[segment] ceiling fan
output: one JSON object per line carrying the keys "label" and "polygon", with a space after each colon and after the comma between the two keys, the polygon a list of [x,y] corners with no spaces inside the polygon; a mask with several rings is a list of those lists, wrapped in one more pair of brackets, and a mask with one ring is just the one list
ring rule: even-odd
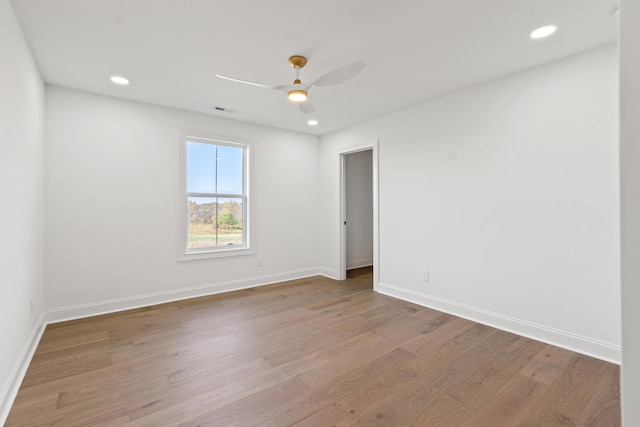
{"label": "ceiling fan", "polygon": [[313,87],[326,87],[340,84],[354,77],[365,67],[365,63],[361,60],[334,70],[325,74],[309,84],[303,84],[299,78],[300,71],[307,63],[307,59],[303,56],[297,55],[289,57],[289,62],[296,71],[296,77],[292,85],[274,85],[264,84],[238,79],[216,74],[216,77],[227,80],[259,87],[278,90],[287,93],[288,99],[299,104],[300,111],[305,114],[313,114],[316,110],[308,100],[308,92]]}

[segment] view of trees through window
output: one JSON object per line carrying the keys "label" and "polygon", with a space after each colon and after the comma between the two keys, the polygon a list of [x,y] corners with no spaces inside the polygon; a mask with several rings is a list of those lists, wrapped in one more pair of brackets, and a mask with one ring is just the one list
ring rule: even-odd
{"label": "view of trees through window", "polygon": [[242,204],[241,199],[235,200],[231,199],[214,199],[210,201],[196,200],[199,198],[189,198],[188,203],[188,248],[203,248],[228,245],[239,245],[243,243],[243,225]]}
{"label": "view of trees through window", "polygon": [[243,184],[244,174],[244,151],[243,147],[188,140],[187,145],[187,249],[202,249],[241,245],[245,244],[244,203],[244,188]]}

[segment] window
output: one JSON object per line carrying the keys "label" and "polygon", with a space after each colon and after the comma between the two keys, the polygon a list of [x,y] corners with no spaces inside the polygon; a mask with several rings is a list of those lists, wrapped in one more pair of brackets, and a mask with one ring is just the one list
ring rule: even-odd
{"label": "window", "polygon": [[183,228],[184,232],[183,259],[196,259],[244,254],[249,247],[248,203],[247,166],[248,149],[247,145],[187,135],[183,138],[185,203]]}

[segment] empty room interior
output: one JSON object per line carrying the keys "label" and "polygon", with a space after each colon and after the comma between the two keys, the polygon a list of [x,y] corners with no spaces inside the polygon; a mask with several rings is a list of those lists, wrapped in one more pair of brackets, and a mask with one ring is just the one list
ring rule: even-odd
{"label": "empty room interior", "polygon": [[9,426],[167,425],[512,426],[640,426],[640,185],[640,3],[635,0],[347,1],[164,1],[0,0],[0,388],[0,423]]}

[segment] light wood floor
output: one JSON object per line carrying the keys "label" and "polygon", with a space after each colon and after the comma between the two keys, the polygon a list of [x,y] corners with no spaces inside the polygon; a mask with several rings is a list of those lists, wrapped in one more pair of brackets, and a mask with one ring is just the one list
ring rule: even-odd
{"label": "light wood floor", "polygon": [[338,282],[318,277],[51,325],[46,329],[8,419],[6,426],[89,426],[96,425],[283,426],[490,426],[593,426],[612,427],[620,425],[618,366],[455,317],[371,292],[371,270],[358,270],[347,281]]}

